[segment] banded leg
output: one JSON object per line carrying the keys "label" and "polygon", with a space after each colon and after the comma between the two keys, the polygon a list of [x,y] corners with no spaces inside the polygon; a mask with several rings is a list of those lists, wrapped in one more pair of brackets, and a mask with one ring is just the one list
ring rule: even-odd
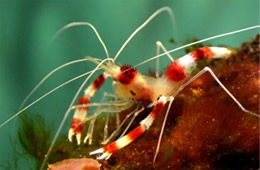
{"label": "banded leg", "polygon": [[[71,123],[71,127],[68,134],[68,138],[70,142],[72,142],[72,138],[75,134],[76,135],[76,139],[78,144],[82,143],[81,142],[81,135],[84,125],[84,123],[83,123],[87,115],[88,109],[90,108],[86,107],[79,107],[75,109],[74,115]],[[79,99],[78,104],[79,105],[89,104],[90,102],[90,98],[94,96],[95,92],[101,87],[107,78],[107,76],[105,72],[104,72],[84,91],[84,96],[83,96]]]}
{"label": "banded leg", "polygon": [[[98,116],[103,113],[118,113],[123,111],[124,110],[125,110],[132,106],[130,105],[129,104],[129,100],[128,102],[117,103],[109,102],[112,104],[109,106],[108,107],[108,103],[95,103],[88,104],[88,107],[94,106],[101,106],[104,104],[105,108],[100,109],[95,111],[94,114],[87,116],[83,121],[78,124],[75,124],[78,126],[85,123],[86,122],[91,120],[91,121],[88,128],[87,134],[84,140],[84,144],[85,143],[88,141],[89,141],[89,145],[93,144],[92,143],[92,139],[94,128],[95,121]],[[77,105],[72,107],[74,109],[80,107],[87,107],[83,105]]]}
{"label": "banded leg", "polygon": [[100,159],[108,159],[111,155],[112,153],[117,151],[126,146],[135,140],[139,137],[147,130],[148,130],[156,118],[158,114],[167,102],[167,98],[164,96],[160,96],[157,102],[157,103],[150,114],[143,120],[139,123],[141,124],[131,131],[126,135],[115,141],[102,148],[96,150],[90,153],[90,155],[98,154],[102,153],[103,154],[96,159],[102,160]]}
{"label": "banded leg", "polygon": [[[171,61],[171,62],[174,61],[173,57],[168,52],[164,46],[160,41],[157,41],[156,44],[157,48],[156,49],[156,55],[159,55],[160,53],[161,48],[165,54],[166,52],[166,54]],[[159,56],[157,59],[156,57],[156,70],[155,75],[157,79],[159,76],[159,65],[160,61],[159,58],[160,60]]]}

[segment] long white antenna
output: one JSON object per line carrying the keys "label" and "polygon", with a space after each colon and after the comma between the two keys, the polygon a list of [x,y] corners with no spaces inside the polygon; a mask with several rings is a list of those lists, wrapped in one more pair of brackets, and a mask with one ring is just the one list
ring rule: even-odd
{"label": "long white antenna", "polygon": [[61,28],[55,35],[52,39],[53,42],[63,31],[64,31],[72,27],[86,25],[84,26],[89,26],[95,33],[98,39],[102,45],[104,49],[108,59],[109,58],[110,58],[108,50],[105,44],[97,30],[91,23],[85,22],[74,22],[70,23]]}
{"label": "long white antenna", "polygon": [[163,12],[166,11],[168,12],[170,16],[173,21],[173,24],[175,20],[174,17],[173,13],[171,9],[172,8],[166,7],[162,7],[164,8],[161,8],[155,12],[140,26],[132,33],[122,46],[117,53],[114,58],[114,62],[116,60],[121,53],[125,47],[134,36],[141,30],[153,19],[158,15]]}
{"label": "long white antenna", "polygon": [[176,51],[180,50],[193,45],[207,41],[214,39],[220,38],[226,36],[239,33],[242,32],[255,29],[260,28],[260,25],[255,25],[257,26],[246,27],[248,28],[241,29],[234,31],[230,32],[217,35],[207,38],[194,42],[190,43],[174,49],[172,50],[167,51],[169,52],[165,52],[150,58],[134,66],[135,68],[144,64],[151,61],[156,59],[160,57],[169,54],[167,53],[172,53]]}
{"label": "long white antenna", "polygon": [[78,79],[91,73],[92,72],[88,72],[86,73],[85,73],[65,82],[51,90],[40,97],[31,103],[29,104],[19,111],[12,116],[1,124],[0,123],[0,128],[1,128],[6,124],[12,120],[16,117],[20,115],[23,112],[43,99],[60,88],[63,87],[68,84]]}
{"label": "long white antenna", "polygon": [[44,82],[52,75],[56,72],[63,68],[73,64],[89,60],[85,58],[83,59],[82,59],[71,61],[60,66],[56,68],[46,75],[31,91],[26,97],[21,104],[18,109],[18,110],[22,110],[20,109],[23,108],[24,105],[32,95],[43,83]]}

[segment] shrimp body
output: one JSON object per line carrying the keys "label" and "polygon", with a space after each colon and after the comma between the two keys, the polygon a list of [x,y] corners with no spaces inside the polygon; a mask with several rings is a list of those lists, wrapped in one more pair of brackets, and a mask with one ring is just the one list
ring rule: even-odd
{"label": "shrimp body", "polygon": [[[148,103],[145,105],[138,105],[134,111],[128,114],[117,128],[110,136],[105,138],[105,133],[107,130],[107,123],[104,127],[104,141],[102,142],[105,146],[90,153],[90,155],[101,154],[97,159],[107,159],[115,152],[127,146],[141,136],[148,130],[159,115],[161,110],[167,106],[154,157],[154,162],[159,151],[161,141],[168,114],[172,104],[175,98],[179,93],[183,89],[193,81],[203,74],[207,72],[213,77],[218,84],[226,93],[238,106],[244,112],[250,114],[259,118],[259,114],[254,113],[244,108],[240,103],[228,90],[220,81],[208,66],[199,71],[196,68],[198,63],[202,60],[211,60],[219,58],[226,58],[231,55],[231,51],[223,47],[203,47],[191,52],[176,60],[173,59],[170,54],[171,53],[189,46],[204,42],[209,40],[226,36],[253,29],[259,29],[259,25],[246,28],[214,36],[167,51],[160,41],[156,41],[157,49],[157,55],[139,64],[140,65],[164,55],[167,55],[171,61],[163,74],[159,76],[158,61],[155,67],[156,72],[155,76],[144,75],[139,72],[133,67],[129,65],[118,66],[115,62],[123,50],[133,37],[158,15],[163,12],[168,12],[170,18],[174,21],[173,11],[168,7],[163,7],[154,12],[150,17],[131,34],[113,58],[110,57],[106,46],[98,32],[94,26],[87,22],[76,22],[68,24],[58,31],[55,37],[65,30],[72,27],[85,25],[92,29],[103,47],[108,58],[102,60],[90,57],[66,63],[56,68],[40,81],[40,82],[25,99],[21,107],[41,84],[49,77],[57,71],[71,64],[88,61],[94,62],[98,66],[84,75],[90,74],[78,89],[69,106],[49,147],[40,169],[44,169],[45,166],[56,141],[66,121],[71,110],[74,110],[74,114],[68,134],[68,139],[72,142],[75,136],[77,144],[81,144],[81,138],[85,122],[90,120],[88,129],[83,142],[91,144],[95,121],[98,115],[104,111],[108,116],[110,112],[118,113],[129,108],[135,104],[144,103]],[[113,80],[112,84],[116,94],[105,94],[99,103],[92,103],[91,99],[109,77]],[[83,74],[55,88],[25,107],[18,112],[0,125],[0,128],[30,107],[45,97],[59,88],[83,76]],[[128,132],[129,128],[137,115],[144,110],[145,106],[152,110],[134,129]],[[91,77],[98,69],[102,69],[103,73],[98,76],[84,91],[84,95],[80,97],[76,106],[73,106],[80,93]],[[115,141],[111,140],[117,137],[125,120],[129,122],[128,126]],[[93,115],[88,115],[90,105],[102,106],[102,108],[97,108]],[[115,99],[111,102],[103,103],[103,99],[107,96],[111,96]],[[160,49],[165,52],[160,54]],[[132,118],[130,121],[126,119]]]}
{"label": "shrimp body", "polygon": [[[140,125],[126,135],[102,148],[90,153],[91,155],[93,154],[104,153],[97,159],[109,158],[112,153],[126,146],[143,134],[147,130],[148,130],[160,112],[167,102],[170,102],[168,109],[174,98],[174,94],[178,89],[182,89],[183,84],[191,78],[193,72],[196,67],[197,63],[203,59],[209,60],[218,58],[222,58],[230,56],[231,52],[229,49],[221,47],[202,47],[170,63],[165,72],[161,77],[156,78],[139,73],[136,69],[128,65],[123,65],[120,67],[113,63],[109,63],[103,65],[105,72],[100,75],[85,92],[85,96],[80,98],[79,104],[88,104],[91,98],[95,93],[96,90],[103,84],[107,77],[111,77],[117,94],[121,99],[131,99],[134,101],[138,101],[150,103],[153,107],[152,111],[145,119],[140,122]],[[72,136],[76,133],[78,144],[80,144],[80,139],[83,126],[83,122],[87,114],[88,107],[82,108],[80,107],[75,110],[75,115],[72,121],[72,126],[70,130],[69,137],[70,141],[72,140]]]}
{"label": "shrimp body", "polygon": [[127,65],[122,66],[120,71],[113,77],[114,81],[115,88],[117,95],[123,98],[132,98],[135,100],[145,102],[154,102],[161,96],[167,96],[167,97],[171,96],[178,87],[191,76],[193,71],[196,67],[197,64],[200,60],[205,59],[211,60],[212,59],[226,57],[230,56],[231,52],[229,49],[221,47],[204,47],[196,50],[170,63],[165,72],[161,77],[155,78],[151,76],[143,75],[130,66],[125,66]]}

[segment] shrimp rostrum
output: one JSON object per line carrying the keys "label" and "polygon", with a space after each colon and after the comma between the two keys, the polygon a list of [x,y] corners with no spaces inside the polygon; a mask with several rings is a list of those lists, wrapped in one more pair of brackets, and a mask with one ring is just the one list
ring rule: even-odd
{"label": "shrimp rostrum", "polygon": [[[140,121],[138,126],[129,131],[127,129],[114,141],[110,141],[117,136],[125,120],[118,124],[117,128],[108,137],[107,133],[102,143],[106,146],[89,153],[92,155],[99,155],[96,159],[108,159],[112,154],[133,142],[148,130],[156,119],[160,115],[160,111],[167,105],[166,112],[160,133],[154,158],[154,162],[158,153],[168,114],[175,97],[188,85],[196,79],[205,73],[209,73],[217,83],[245,114],[249,114],[259,118],[259,115],[244,108],[241,104],[229,91],[221,82],[209,67],[204,67],[202,70],[195,72],[198,63],[202,60],[226,59],[232,54],[231,50],[225,47],[201,47],[183,56],[175,61],[171,55],[172,52],[179,50],[197,43],[224,36],[252,29],[259,28],[259,26],[255,26],[232,32],[215,36],[168,51],[159,40],[156,44],[157,48],[157,55],[133,67],[129,65],[125,65],[117,66],[116,60],[129,41],[155,17],[159,14],[166,11],[173,17],[173,13],[167,6],[158,10],[133,32],[117,53],[114,58],[110,58],[106,47],[94,26],[89,23],[84,22],[80,23],[72,23],[65,26],[57,33],[59,34],[66,29],[74,26],[83,25],[89,26],[96,34],[104,48],[107,55],[106,59],[102,60],[90,57],[74,62],[74,63],[88,60],[97,64],[97,67],[89,73],[89,75],[78,90],[74,97],[54,138],[44,161],[43,166],[46,162],[59,133],[69,113],[74,109],[74,114],[69,131],[68,136],[69,141],[73,141],[74,137],[79,145],[82,142],[91,144],[95,121],[98,115],[103,112],[120,112],[129,108],[138,103],[147,103],[143,105],[138,104],[138,106],[133,112],[129,113],[125,119],[129,119],[130,115],[133,119],[146,108],[149,108],[151,111],[144,119]],[[162,56],[168,56],[170,63],[163,74],[159,74],[158,63],[155,68],[155,76],[145,75],[137,71],[136,67],[152,60],[157,60]],[[115,100],[108,102],[101,101],[99,104],[91,103],[91,99],[109,77],[113,80],[112,84],[115,90],[115,94],[104,94],[104,98],[111,95]],[[79,98],[77,106],[73,104],[89,79],[96,71],[102,69],[103,73],[98,76],[84,91],[84,95]],[[91,115],[88,115],[88,109],[93,106],[103,106],[98,111]],[[82,140],[82,132],[86,121],[90,121],[87,133]],[[103,132],[107,132],[107,123]]]}

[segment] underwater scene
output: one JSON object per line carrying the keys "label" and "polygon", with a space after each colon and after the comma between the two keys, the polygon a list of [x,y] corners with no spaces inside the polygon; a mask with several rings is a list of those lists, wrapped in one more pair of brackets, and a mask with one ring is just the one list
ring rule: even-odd
{"label": "underwater scene", "polygon": [[6,170],[41,169],[48,170],[67,169],[120,169],[124,170],[141,169],[259,169],[260,121],[260,4],[259,0],[246,1],[242,0],[151,0],[113,1],[104,0],[48,1],[18,0],[14,1],[2,0],[0,4],[0,104],[1,108],[0,121],[0,169]]}

